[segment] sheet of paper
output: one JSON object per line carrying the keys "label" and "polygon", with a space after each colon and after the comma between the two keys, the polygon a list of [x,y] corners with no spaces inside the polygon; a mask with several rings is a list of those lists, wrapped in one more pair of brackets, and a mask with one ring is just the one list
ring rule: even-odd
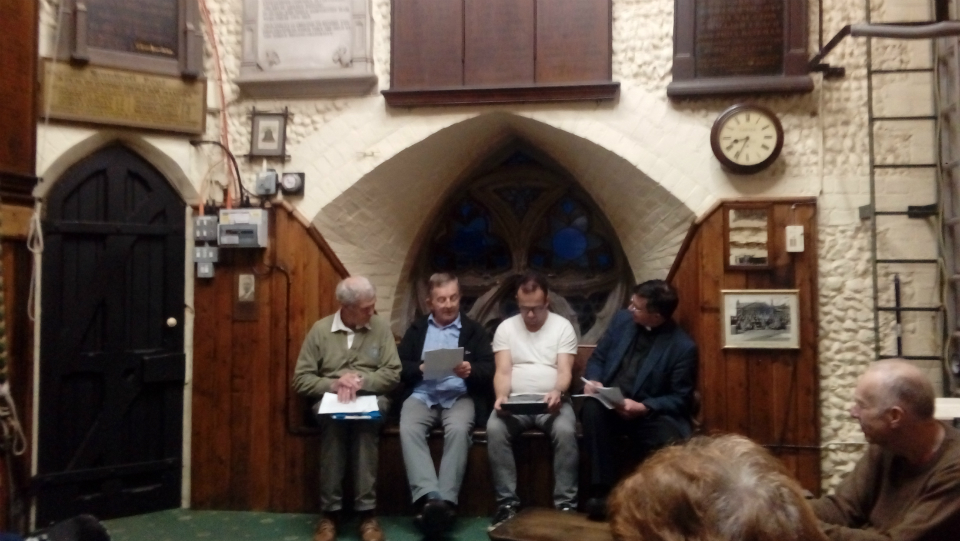
{"label": "sheet of paper", "polygon": [[347,403],[340,403],[336,393],[325,393],[320,403],[318,411],[319,414],[365,413],[379,411],[376,395],[368,395],[358,396],[354,401]]}
{"label": "sheet of paper", "polygon": [[[604,387],[594,386],[596,393],[589,395],[583,395],[599,400],[603,405],[609,409],[612,409],[623,404],[625,399],[619,387]],[[590,385],[594,384],[585,378],[580,378],[584,383]]]}
{"label": "sheet of paper", "polygon": [[960,398],[935,398],[935,411],[934,418],[942,420],[951,420],[960,418]]}
{"label": "sheet of paper", "polygon": [[425,380],[432,380],[441,379],[453,375],[453,369],[457,367],[463,360],[464,354],[464,347],[452,349],[441,349],[429,351],[424,354],[424,367],[423,376]]}

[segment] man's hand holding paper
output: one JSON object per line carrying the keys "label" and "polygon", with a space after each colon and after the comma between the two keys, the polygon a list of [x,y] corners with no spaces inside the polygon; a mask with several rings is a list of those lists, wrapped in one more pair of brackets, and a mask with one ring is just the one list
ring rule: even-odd
{"label": "man's hand holding paper", "polygon": [[426,380],[437,380],[456,375],[454,370],[459,368],[462,372],[461,364],[469,364],[463,362],[464,352],[464,347],[450,349],[439,349],[425,352],[423,356],[423,378]]}

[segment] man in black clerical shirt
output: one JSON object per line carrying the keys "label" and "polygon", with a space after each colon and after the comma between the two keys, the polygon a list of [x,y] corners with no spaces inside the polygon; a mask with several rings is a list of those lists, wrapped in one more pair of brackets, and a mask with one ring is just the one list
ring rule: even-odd
{"label": "man in black clerical shirt", "polygon": [[671,442],[689,437],[692,429],[690,416],[692,398],[696,382],[697,350],[695,342],[670,318],[679,303],[676,290],[664,280],[651,280],[636,286],[628,309],[617,313],[587,363],[585,377],[590,381],[584,389],[587,395],[595,393],[597,387],[619,387],[625,398],[624,404],[609,410],[599,400],[587,399],[581,411],[585,445],[590,457],[591,469],[590,479],[592,496],[587,503],[587,511],[592,519],[599,520],[605,518],[606,496],[618,480],[614,449],[620,435],[628,435],[635,456],[641,459],[653,451]]}

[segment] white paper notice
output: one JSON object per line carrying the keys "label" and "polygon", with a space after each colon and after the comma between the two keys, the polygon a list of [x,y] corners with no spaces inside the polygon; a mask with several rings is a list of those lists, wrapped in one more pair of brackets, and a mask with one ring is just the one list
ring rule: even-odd
{"label": "white paper notice", "polygon": [[356,413],[366,413],[379,411],[377,401],[376,395],[368,395],[358,396],[354,401],[346,403],[339,402],[337,393],[325,393],[320,403],[318,413],[323,414]]}
{"label": "white paper notice", "polygon": [[464,355],[464,347],[453,349],[441,349],[429,351],[424,354],[424,366],[423,375],[424,379],[429,380],[441,379],[453,375],[453,371],[458,365],[462,363]]}
{"label": "white paper notice", "polygon": [[256,61],[262,70],[316,69],[330,69],[348,67],[352,58],[353,26],[351,0],[260,0],[258,48],[259,57]]}
{"label": "white paper notice", "polygon": [[[619,387],[602,387],[594,386],[595,393],[591,395],[580,395],[598,399],[606,408],[611,409],[624,404],[625,399]],[[585,378],[580,378],[584,383],[591,384],[591,382]]]}

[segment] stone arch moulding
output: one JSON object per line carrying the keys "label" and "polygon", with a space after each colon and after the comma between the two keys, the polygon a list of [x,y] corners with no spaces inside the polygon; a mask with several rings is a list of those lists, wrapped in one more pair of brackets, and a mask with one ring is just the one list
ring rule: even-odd
{"label": "stone arch moulding", "polygon": [[478,116],[447,127],[406,148],[376,167],[320,209],[312,221],[350,273],[369,276],[378,288],[378,312],[390,320],[397,335],[403,332],[401,316],[411,308],[410,275],[424,238],[442,206],[492,153],[512,141],[519,140],[546,156],[569,174],[589,196],[607,219],[620,242],[635,280],[665,278],[695,215],[693,211],[667,189],[616,153],[584,138],[530,118],[498,112]]}
{"label": "stone arch moulding", "polygon": [[139,136],[123,132],[105,131],[98,132],[63,151],[39,174],[43,181],[38,183],[32,195],[37,199],[42,201],[53,186],[69,168],[101,149],[114,144],[123,145],[138,155],[158,170],[188,206],[197,206],[199,202],[199,195],[195,187],[175,158],[157,146]]}

